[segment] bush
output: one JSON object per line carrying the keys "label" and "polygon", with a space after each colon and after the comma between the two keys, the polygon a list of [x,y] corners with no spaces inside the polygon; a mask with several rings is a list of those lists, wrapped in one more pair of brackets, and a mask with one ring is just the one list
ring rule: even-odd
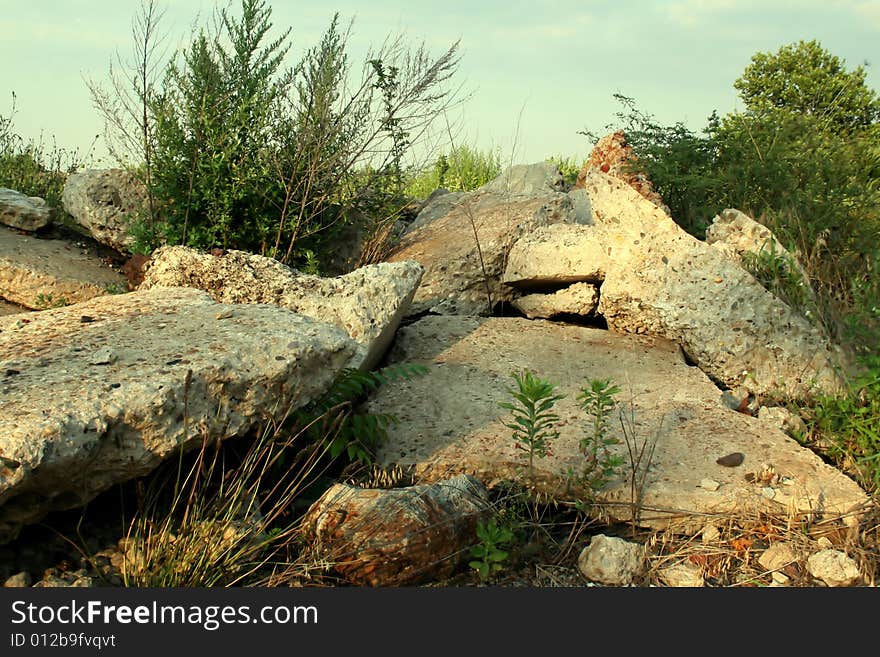
{"label": "bush", "polygon": [[[406,49],[400,39],[388,39],[378,51],[368,54],[357,82],[345,49],[350,29],[341,29],[335,15],[318,46],[308,51],[293,69],[282,66],[289,47],[289,29],[270,41],[271,10],[264,0],[242,0],[240,18],[223,9],[218,12],[214,29],[200,29],[187,49],[172,59],[154,87],[134,77],[134,96],[142,98],[146,119],[142,126],[145,156],[152,164],[150,187],[155,204],[153,213],[137,229],[145,252],[165,242],[205,249],[214,246],[240,249],[273,257],[288,264],[319,266],[322,253],[332,245],[333,232],[343,226],[356,209],[370,211],[378,223],[403,207],[402,163],[410,148],[419,140],[429,124],[456,100],[456,91],[446,86],[457,66],[457,43],[437,57],[430,57],[423,47]],[[101,111],[112,116],[116,106],[95,100]],[[156,31],[152,22],[150,30],[140,30],[141,38]],[[125,122],[107,121],[113,131]],[[153,17],[151,2],[143,13]]]}
{"label": "bush", "polygon": [[444,188],[450,191],[470,191],[478,188],[501,175],[501,154],[500,149],[482,151],[467,145],[463,145],[452,148],[449,154],[440,154],[430,170],[411,173],[411,180],[405,187],[406,194],[412,197],[424,199],[437,188]]}

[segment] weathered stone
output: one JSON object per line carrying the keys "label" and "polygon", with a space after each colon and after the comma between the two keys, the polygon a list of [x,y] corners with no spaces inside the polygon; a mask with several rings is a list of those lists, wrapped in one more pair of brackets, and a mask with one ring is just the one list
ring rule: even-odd
{"label": "weathered stone", "polygon": [[563,314],[571,314],[585,316],[593,315],[598,305],[599,295],[595,285],[588,283],[577,283],[550,294],[530,294],[514,299],[511,304],[530,318],[549,318]]}
{"label": "weathered stone", "polygon": [[148,264],[139,290],[160,287],[191,287],[207,291],[215,301],[222,303],[274,304],[320,321],[331,323],[344,328],[359,346],[350,366],[370,369],[376,366],[388,348],[418,286],[423,270],[418,263],[410,261],[369,265],[337,278],[324,278],[301,274],[273,259],[233,250],[217,256],[180,246],[156,249]]}
{"label": "weathered stone", "polygon": [[[609,423],[608,435],[621,441],[612,451],[626,460],[623,469],[598,494],[594,512],[628,522],[636,510],[640,524],[658,528],[679,524],[703,528],[705,514],[765,511],[855,519],[869,500],[863,490],[853,481],[789,437],[756,418],[720,407],[717,387],[697,368],[688,366],[678,346],[660,337],[621,334],[590,328],[527,319],[430,316],[399,329],[389,362],[423,363],[429,368],[428,374],[379,390],[366,406],[372,412],[394,414],[398,420],[376,457],[380,465],[412,467],[419,477],[433,482],[460,473],[472,474],[491,487],[504,480],[524,480],[551,498],[568,500],[586,495],[583,485],[569,478],[568,471],[581,472],[585,462],[578,445],[588,430],[588,421],[576,398],[590,379],[610,379],[623,389]],[[508,426],[509,413],[498,405],[512,400],[505,390],[514,384],[510,372],[527,370],[556,384],[565,398],[556,403],[560,436],[550,444],[551,454],[535,461],[533,474],[524,473],[523,451],[517,449]],[[652,512],[639,514],[630,496],[626,442],[616,413],[633,414],[635,441],[656,443],[641,504]],[[745,453],[744,463],[736,468],[722,467],[716,460],[733,452]],[[753,476],[762,464],[772,464],[780,476],[775,483]],[[714,492],[699,487],[705,477],[721,484]],[[762,488],[768,485],[778,489],[773,501],[763,496]]]}
{"label": "weathered stone", "polygon": [[574,211],[576,224],[589,225],[593,224],[592,211],[589,194],[583,189],[573,189],[567,193],[572,201]]}
{"label": "weathered stone", "polygon": [[469,548],[476,543],[475,531],[478,522],[489,517],[491,508],[486,487],[474,477],[462,475],[431,484],[392,489],[366,489],[344,484],[335,484],[310,508],[303,519],[306,539],[316,543],[320,559],[347,581],[357,585],[378,586],[400,586],[420,583],[449,576],[469,555]]}
{"label": "weathered stone", "polygon": [[453,192],[443,189],[437,189],[426,200],[416,217],[403,232],[404,235],[426,225],[435,220],[448,214],[459,201],[466,196],[466,192]]}
{"label": "weathered stone", "polygon": [[607,270],[612,266],[606,244],[608,237],[603,236],[605,229],[599,226],[576,225],[560,223],[536,229],[518,239],[510,250],[502,281],[521,290],[540,289],[550,285],[559,285],[578,282],[600,283],[605,279]]}
{"label": "weathered stone", "polygon": [[713,222],[706,230],[706,243],[720,250],[740,264],[746,254],[775,258],[782,271],[793,272],[804,284],[806,290],[812,295],[812,290],[809,286],[809,276],[794,256],[787,251],[771,230],[737,209],[726,209],[713,218]]}
{"label": "weathered stone", "polygon": [[578,569],[587,579],[611,586],[624,586],[632,584],[635,579],[643,573],[645,566],[645,557],[644,548],[641,544],[628,542],[620,538],[597,534],[592,537],[589,545],[583,549],[578,559]]}
{"label": "weathered stone", "polygon": [[765,569],[769,571],[774,571],[779,570],[797,561],[798,557],[794,549],[786,543],[774,543],[761,554],[758,558],[758,563]]}
{"label": "weathered stone", "polygon": [[512,288],[501,284],[500,280],[510,248],[518,238],[540,226],[575,221],[571,200],[566,194],[551,192],[529,195],[505,195],[488,192],[474,192],[468,194],[453,205],[448,213],[405,234],[387,259],[392,262],[412,259],[425,267],[425,273],[413,299],[411,314],[430,311],[442,314],[488,314],[498,302],[508,302],[518,295]]}
{"label": "weathered stone", "polygon": [[700,566],[686,562],[679,562],[672,565],[661,568],[658,573],[659,580],[669,587],[690,588],[704,587],[705,583]]}
{"label": "weathered stone", "polygon": [[146,200],[146,191],[143,183],[125,169],[90,169],[76,172],[68,176],[62,194],[62,202],[64,209],[100,243],[105,244],[121,252],[126,252],[134,240],[129,233],[129,224],[139,211],[143,210]]}
{"label": "weathered stone", "polygon": [[50,307],[80,302],[115,291],[127,290],[127,283],[124,276],[97,258],[63,240],[51,240],[21,235],[0,226],[0,297],[26,308],[40,310]]}
{"label": "weathered stone", "polygon": [[33,232],[45,227],[51,223],[53,214],[43,198],[36,197],[29,197],[17,191],[6,188],[0,188],[0,223],[22,230]]}
{"label": "weathered stone", "polygon": [[[780,393],[797,399],[821,392],[834,394],[843,390],[839,352],[814,326],[761,286],[753,277],[714,248],[685,233],[669,217],[622,182],[594,170],[585,179],[585,187],[590,193],[595,221],[606,229],[588,233],[589,238],[602,240],[600,251],[607,253],[605,279],[601,289],[599,311],[613,331],[659,335],[677,341],[692,360],[716,380],[731,388],[742,386],[756,394]],[[570,278],[582,272],[570,271]]]}
{"label": "weathered stone", "polygon": [[757,415],[759,419],[768,423],[792,436],[801,435],[806,431],[806,425],[802,419],[796,414],[783,407],[761,407],[758,411]]}
{"label": "weathered stone", "polygon": [[494,179],[480,187],[478,191],[487,192],[503,195],[530,195],[565,191],[565,183],[564,178],[557,165],[551,162],[545,161],[526,165],[522,164],[511,166]]}
{"label": "weathered stone", "polygon": [[597,170],[619,179],[632,188],[649,201],[663,210],[666,214],[670,214],[669,208],[664,204],[661,196],[654,190],[651,182],[645,174],[634,169],[633,165],[637,164],[638,160],[633,151],[632,147],[627,144],[625,133],[620,130],[599,139],[578,175],[575,185],[576,190],[584,187],[585,179],[593,170]]}
{"label": "weathered stone", "polygon": [[[355,344],[341,329],[269,305],[219,305],[202,291],[176,288],[151,290],[98,298],[72,306],[29,315],[27,324],[17,321],[16,316],[0,318],[0,520],[0,544],[14,539],[22,526],[38,520],[50,511],[78,507],[114,484],[145,474],[180,449],[200,445],[205,431],[218,440],[247,433],[264,421],[279,420],[292,408],[298,408],[321,395],[355,352]],[[117,357],[113,364],[89,364],[95,352],[109,344]]]}
{"label": "weathered stone", "polygon": [[807,561],[808,571],[813,577],[822,581],[829,587],[844,587],[853,585],[860,579],[861,574],[855,561],[844,553],[837,550],[825,549],[810,556]]}

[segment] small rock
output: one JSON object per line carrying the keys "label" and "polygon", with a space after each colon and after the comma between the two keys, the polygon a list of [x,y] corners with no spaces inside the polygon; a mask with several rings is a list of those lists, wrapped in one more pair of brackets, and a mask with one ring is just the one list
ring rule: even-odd
{"label": "small rock", "polygon": [[112,364],[118,360],[118,356],[109,348],[104,347],[94,353],[89,363],[92,365],[107,365]]}
{"label": "small rock", "polygon": [[711,491],[717,491],[720,486],[720,483],[709,478],[705,478],[700,481],[699,487]]}
{"label": "small rock", "polygon": [[825,536],[821,536],[821,537],[817,539],[817,546],[822,550],[833,549],[833,544],[830,539]]}
{"label": "small rock", "polygon": [[701,540],[703,544],[709,544],[714,543],[720,540],[720,532],[716,526],[709,524],[704,527],[702,531]]}
{"label": "small rock", "polygon": [[843,587],[853,585],[860,577],[860,572],[855,561],[842,552],[836,550],[826,549],[810,556],[807,563],[808,569],[812,576],[822,581],[829,587]]}
{"label": "small rock", "polygon": [[659,578],[666,586],[673,587],[703,587],[705,583],[703,577],[700,567],[694,564],[680,562],[668,567],[662,568],[659,572]]}
{"label": "small rock", "polygon": [[7,588],[14,588],[29,587],[32,582],[31,576],[27,571],[23,571],[9,577],[5,582],[3,586]]}
{"label": "small rock", "polygon": [[788,586],[790,581],[789,577],[780,572],[773,572],[771,576],[771,587],[779,587]]}
{"label": "small rock", "polygon": [[763,552],[758,559],[758,563],[764,568],[769,571],[775,571],[780,569],[797,560],[797,556],[792,547],[785,543],[775,543]]}
{"label": "small rock", "polygon": [[581,573],[588,579],[612,586],[623,586],[631,584],[644,570],[644,547],[640,544],[628,542],[620,538],[606,536],[601,533],[592,537],[590,544],[584,548],[578,559],[578,567]]}
{"label": "small rock", "polygon": [[740,465],[744,462],[745,456],[742,452],[735,452],[716,459],[716,463],[725,467],[736,467]]}

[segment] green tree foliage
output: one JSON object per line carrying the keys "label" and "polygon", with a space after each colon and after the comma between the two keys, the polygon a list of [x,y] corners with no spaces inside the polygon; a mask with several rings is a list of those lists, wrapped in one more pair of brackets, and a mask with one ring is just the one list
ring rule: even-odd
{"label": "green tree foliage", "polygon": [[861,65],[848,72],[843,61],[823,48],[818,41],[812,40],[783,46],[775,53],[758,53],[753,56],[743,75],[734,82],[748,113],[759,116],[777,110],[814,117],[830,130],[845,134],[868,127],[880,120],[880,103],[875,92],[865,85],[865,69]]}

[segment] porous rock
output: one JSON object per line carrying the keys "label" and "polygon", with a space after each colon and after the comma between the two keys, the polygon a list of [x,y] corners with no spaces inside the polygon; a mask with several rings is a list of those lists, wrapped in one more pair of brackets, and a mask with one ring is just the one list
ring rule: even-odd
{"label": "porous rock", "polygon": [[0,297],[25,308],[40,310],[50,307],[80,302],[115,291],[127,290],[127,282],[124,276],[97,257],[64,240],[44,239],[19,234],[0,226]]}
{"label": "porous rock", "polygon": [[18,229],[32,232],[40,230],[50,224],[52,220],[52,213],[45,200],[39,197],[31,197],[14,190],[0,187],[0,223]]}
{"label": "porous rock", "polygon": [[[272,305],[218,305],[203,291],[169,288],[102,297],[64,308],[30,314],[26,324],[13,316],[0,318],[0,518],[0,544],[14,539],[23,525],[37,521],[50,511],[78,507],[113,485],[148,473],[165,458],[201,443],[205,433],[216,440],[243,435],[265,422],[275,420],[321,395],[352,356],[356,345],[342,330]],[[93,365],[93,354],[110,344],[114,359]]]}
{"label": "porous rock", "polygon": [[625,586],[631,584],[644,571],[645,563],[644,545],[632,543],[620,538],[597,534],[592,537],[589,545],[583,549],[578,559],[578,569],[587,579],[611,586]]}
{"label": "porous rock", "polygon": [[134,240],[129,229],[132,220],[144,209],[147,196],[145,185],[126,169],[88,169],[75,172],[68,176],[62,194],[62,203],[65,210],[69,214],[99,242],[113,248],[122,253],[126,253]]}
{"label": "porous rock", "polygon": [[422,275],[422,268],[417,262],[407,261],[369,265],[335,278],[324,278],[302,274],[273,259],[235,250],[226,251],[220,256],[181,246],[157,248],[146,267],[143,280],[138,289],[162,287],[191,287],[207,291],[219,303],[252,304],[273,304],[317,320],[334,324],[345,330],[358,344],[358,349],[349,366],[370,369],[377,365],[392,341],[396,329],[408,308]]}
{"label": "porous rock", "polygon": [[[724,408],[717,401],[718,389],[702,371],[687,364],[678,345],[657,336],[628,335],[592,328],[524,318],[429,316],[400,328],[387,360],[392,363],[418,363],[427,366],[428,374],[380,388],[366,404],[369,412],[393,414],[397,419],[376,457],[379,465],[411,468],[422,481],[435,481],[466,472],[493,486],[504,481],[523,481],[551,499],[570,500],[596,495],[591,512],[624,523],[637,516],[640,524],[660,529],[679,524],[699,532],[707,514],[771,512],[843,517],[854,522],[869,499],[855,482],[782,432],[754,417]],[[535,459],[533,471],[527,473],[523,450],[517,449],[509,427],[510,413],[499,405],[511,401],[512,373],[527,370],[555,384],[563,397],[555,406],[559,436],[551,441],[547,457]],[[575,475],[586,465],[579,443],[589,431],[589,418],[577,402],[582,388],[594,379],[610,379],[621,387],[606,435],[620,442],[609,449],[625,464],[600,491],[586,490]],[[638,446],[654,444],[640,504],[652,511],[643,513],[633,503],[627,475],[630,464],[619,412],[634,420],[628,431]],[[743,463],[737,467],[720,466],[717,459],[731,453],[744,453]],[[767,483],[759,476],[762,464],[772,464],[779,476]],[[715,491],[699,487],[707,477],[720,485]],[[763,494],[765,486],[775,489],[772,501]]]}

